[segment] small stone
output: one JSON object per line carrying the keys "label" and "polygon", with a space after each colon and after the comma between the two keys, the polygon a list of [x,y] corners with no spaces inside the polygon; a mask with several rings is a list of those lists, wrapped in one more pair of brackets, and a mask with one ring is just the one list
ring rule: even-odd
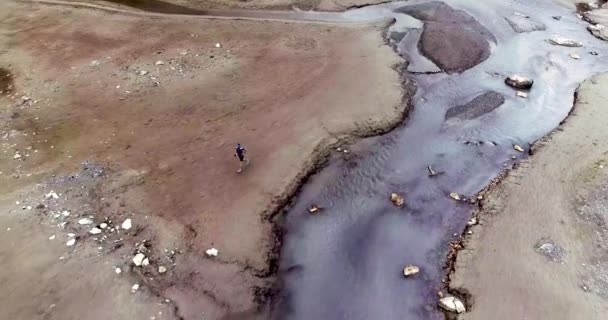
{"label": "small stone", "polygon": [[137,73],[141,76],[144,76],[148,74],[150,72],[143,70],[142,70]]}
{"label": "small stone", "polygon": [[26,206],[25,209],[28,210],[32,210],[32,206]]}
{"label": "small stone", "polygon": [[513,146],[514,150],[515,150],[519,152],[523,152],[525,151],[522,147],[518,145],[515,145]]}
{"label": "small stone", "polygon": [[404,268],[403,273],[405,277],[409,277],[419,273],[420,270],[419,267],[413,265],[409,265]]}
{"label": "small stone", "polygon": [[180,55],[184,56],[188,54],[188,52],[187,51],[183,51],[179,53],[181,54]]}
{"label": "small stone", "polygon": [[579,42],[575,40],[566,38],[559,36],[553,36],[552,38],[548,39],[549,43],[553,45],[556,45],[568,47],[583,47],[582,43]]}
{"label": "small stone", "polygon": [[530,79],[521,76],[515,75],[511,75],[513,76],[510,76],[505,79],[505,83],[510,86],[517,89],[530,89],[533,85],[534,81]]}
{"label": "small stone", "polygon": [[437,175],[437,174],[430,165],[427,167],[428,173],[429,171],[429,176],[433,176]]}
{"label": "small stone", "polygon": [[127,230],[131,229],[132,225],[132,220],[130,219],[126,219],[122,224],[122,226],[121,224],[122,229]]}
{"label": "small stone", "polygon": [[133,258],[132,260],[135,265],[138,266],[142,266],[143,262],[146,258],[146,256],[145,255],[141,253],[137,253]]}
{"label": "small stone", "polygon": [[472,217],[467,223],[468,226],[472,226],[477,224],[478,222],[477,217]]}
{"label": "small stone", "polygon": [[102,230],[98,228],[93,228],[88,232],[94,235],[99,234],[103,231]]}
{"label": "small stone", "polygon": [[215,46],[215,48],[221,48],[222,47],[220,43],[216,43]]}
{"label": "small stone", "polygon": [[451,192],[453,193],[449,193],[451,194],[449,195],[452,199],[460,201],[461,199],[460,195],[458,193],[454,192]]}
{"label": "small stone", "polygon": [[396,193],[392,193],[390,197],[391,203],[392,201],[395,206],[402,207],[405,203],[405,201],[403,197]]}
{"label": "small stone", "polygon": [[150,263],[148,258],[145,258],[142,262],[142,264],[140,265],[144,266],[148,266]]}
{"label": "small stone", "polygon": [[121,274],[122,272],[121,268],[117,267],[115,267],[114,272],[117,274]]}
{"label": "small stone", "polygon": [[83,218],[78,221],[78,223],[81,225],[88,225],[93,223],[93,221],[91,219],[87,218]]}
{"label": "small stone", "polygon": [[580,59],[580,56],[579,55],[575,53],[571,53],[569,56],[573,59],[578,60]]}
{"label": "small stone", "polygon": [[443,292],[442,291],[438,291],[437,294],[439,298],[443,298],[444,296]]}
{"label": "small stone", "polygon": [[58,199],[59,197],[54,191],[50,191],[49,193],[44,196],[48,199],[52,198],[54,199]]}
{"label": "small stone", "polygon": [[524,92],[520,91],[517,91],[516,95],[519,97],[523,98],[527,98],[528,96],[528,94]]}
{"label": "small stone", "polygon": [[20,153],[17,152],[13,157],[13,159],[21,159],[21,157],[22,157]]}
{"label": "small stone", "polygon": [[213,248],[206,250],[206,252],[207,256],[214,257],[216,257],[218,255],[219,251],[215,248]]}
{"label": "small stone", "polygon": [[338,152],[342,152],[342,148],[339,148],[339,147],[335,150]]}
{"label": "small stone", "polygon": [[161,274],[166,273],[167,269],[167,268],[163,266],[159,266],[158,268],[158,272]]}
{"label": "small stone", "polygon": [[448,297],[441,298],[439,301],[439,306],[443,309],[449,312],[458,313],[458,314],[466,312],[466,309],[463,303],[458,298],[451,296],[446,296]]}
{"label": "small stone", "polygon": [[70,216],[70,212],[65,210],[61,212],[61,216],[62,214],[65,218],[66,217]]}
{"label": "small stone", "polygon": [[160,66],[160,65],[164,65],[166,63],[164,61],[158,60],[160,61],[157,61],[156,60],[155,65]]}
{"label": "small stone", "polygon": [[320,208],[318,206],[314,205],[313,205],[309,208],[309,212],[314,215],[320,212]]}
{"label": "small stone", "polygon": [[71,238],[75,237],[76,235],[73,233],[68,233],[67,236]]}
{"label": "small stone", "polygon": [[98,60],[95,60],[91,61],[90,65],[91,67],[95,67],[100,65],[100,61]]}
{"label": "small stone", "polygon": [[66,243],[66,246],[74,246],[76,241],[76,239],[75,238],[71,238],[73,239],[69,239]]}
{"label": "small stone", "polygon": [[49,237],[49,240],[54,240],[56,236],[54,235],[53,235]]}
{"label": "small stone", "polygon": [[107,228],[108,224],[106,223],[101,223],[100,226],[101,229],[103,229]]}
{"label": "small stone", "polygon": [[140,288],[139,284],[134,284],[131,288],[131,292],[134,293],[136,293],[139,289]]}

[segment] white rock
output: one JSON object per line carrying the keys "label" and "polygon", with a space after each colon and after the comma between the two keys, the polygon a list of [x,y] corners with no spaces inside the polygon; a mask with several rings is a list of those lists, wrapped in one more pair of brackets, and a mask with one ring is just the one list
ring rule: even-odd
{"label": "white rock", "polygon": [[579,55],[575,53],[571,53],[569,56],[573,59],[578,60],[580,59],[580,56]]}
{"label": "white rock", "polygon": [[75,237],[75,234],[73,233],[68,233],[67,236],[71,238]]}
{"label": "white rock", "polygon": [[131,292],[134,293],[138,291],[140,287],[139,284],[134,284],[131,288]]}
{"label": "white rock", "polygon": [[220,43],[216,43],[215,46],[217,48],[221,48],[221,44]]}
{"label": "white rock", "polygon": [[72,246],[75,245],[76,239],[74,238],[70,239],[66,242],[67,247],[68,246]]}
{"label": "white rock", "polygon": [[114,270],[116,274],[121,274],[122,272],[121,268],[117,267],[116,266]]}
{"label": "white rock", "polygon": [[54,235],[53,235],[49,237],[49,240],[54,240],[56,236]]}
{"label": "white rock", "polygon": [[218,255],[219,251],[215,248],[213,248],[206,250],[206,252],[207,256],[216,257]]}
{"label": "white rock", "polygon": [[20,159],[22,157],[21,154],[17,152],[13,157],[13,159]]}
{"label": "white rock", "polygon": [[457,298],[452,296],[448,296],[448,297],[441,298],[439,301],[439,306],[443,309],[450,312],[457,313],[462,313],[466,312],[466,309],[463,303]]}
{"label": "white rock", "polygon": [[78,223],[82,225],[88,225],[93,223],[93,221],[91,219],[87,218],[83,218],[78,221]]}
{"label": "white rock", "polygon": [[50,191],[49,193],[44,196],[48,199],[52,198],[54,199],[58,199],[59,197],[54,191]]}
{"label": "white rock", "polygon": [[534,81],[531,79],[527,78],[517,75],[511,75],[505,79],[505,83],[510,86],[517,89],[530,89],[533,85]]}
{"label": "white rock", "polygon": [[167,268],[163,266],[159,266],[158,268],[158,272],[162,274],[166,272],[167,270]]}
{"label": "white rock", "polygon": [[472,226],[477,224],[478,220],[477,221],[477,217],[472,217],[467,223],[468,226]]}
{"label": "white rock", "polygon": [[419,273],[420,270],[418,266],[410,265],[409,265],[404,268],[403,273],[405,277],[409,277]]}
{"label": "white rock", "polygon": [[164,65],[166,63],[164,61],[158,60],[160,61],[156,61],[155,65],[160,66],[160,65]]}
{"label": "white rock", "polygon": [[88,232],[94,235],[99,234],[103,231],[102,230],[98,228],[93,228]]}
{"label": "white rock", "polygon": [[528,94],[524,92],[520,91],[516,91],[518,92],[516,93],[518,97],[525,98],[529,97],[528,96]]}
{"label": "white rock", "polygon": [[450,197],[455,200],[459,200],[457,201],[461,200],[461,198],[459,194],[454,192],[453,192],[449,194]]}
{"label": "white rock", "polygon": [[91,61],[90,65],[91,67],[95,67],[100,65],[100,61],[96,60],[92,60],[94,61]]}
{"label": "white rock", "polygon": [[32,206],[26,206],[26,210],[32,210]]}
{"label": "white rock", "polygon": [[122,229],[127,230],[131,229],[132,225],[132,220],[130,219],[126,219],[122,224],[122,226],[121,224]]}
{"label": "white rock", "polygon": [[101,223],[100,226],[101,229],[103,229],[107,228],[108,224],[106,223]]}
{"label": "white rock", "polygon": [[148,266],[150,263],[148,258],[145,258],[142,262],[142,266]]}
{"label": "white rock", "polygon": [[138,266],[142,266],[144,259],[146,259],[146,257],[145,255],[141,253],[137,253],[133,258],[132,260],[135,265]]}
{"label": "white rock", "polygon": [[66,217],[70,216],[70,212],[65,210],[60,213],[65,217]]}
{"label": "white rock", "polygon": [[583,47],[582,43],[579,42],[575,40],[559,36],[553,36],[552,38],[548,39],[549,43],[555,45],[570,47]]}
{"label": "white rock", "polygon": [[142,70],[140,72],[139,70],[139,75],[144,76],[148,74],[148,71]]}

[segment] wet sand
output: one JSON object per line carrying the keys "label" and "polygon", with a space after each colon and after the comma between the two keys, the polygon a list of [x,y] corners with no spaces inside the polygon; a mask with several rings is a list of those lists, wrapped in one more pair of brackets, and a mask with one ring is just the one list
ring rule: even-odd
{"label": "wet sand", "polygon": [[[472,234],[466,237],[465,249],[459,252],[455,272],[451,277],[450,289],[472,296],[468,299],[473,308],[460,319],[605,319],[608,311],[608,256],[606,252],[608,246],[606,209],[608,205],[608,132],[605,127],[608,116],[607,73],[586,81],[580,86],[573,111],[567,120],[547,138],[534,144],[534,156],[521,162],[518,168],[510,172],[506,178],[486,194],[479,215],[480,225],[471,228]],[[538,247],[548,243],[553,245],[544,250]]]}

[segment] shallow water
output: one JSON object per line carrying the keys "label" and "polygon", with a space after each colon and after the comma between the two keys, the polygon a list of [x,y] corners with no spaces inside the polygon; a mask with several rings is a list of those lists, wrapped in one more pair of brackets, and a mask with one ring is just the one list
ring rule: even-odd
{"label": "shallow water", "polygon": [[[330,165],[310,180],[298,196],[294,206],[287,214],[279,272],[283,291],[275,302],[275,316],[281,319],[441,319],[444,315],[436,308],[437,292],[442,288],[443,267],[449,243],[461,234],[473,210],[472,206],[448,198],[451,191],[472,198],[504,169],[526,156],[512,149],[515,143],[525,148],[555,128],[570,113],[577,84],[594,74],[608,69],[606,44],[586,32],[586,24],[566,9],[547,3],[520,1],[508,3],[497,0],[483,2],[456,0],[445,2],[473,16],[495,36],[496,42],[491,44],[491,55],[487,60],[460,74],[410,74],[420,87],[413,100],[414,108],[405,124],[385,136],[365,140],[354,146],[347,157],[335,156]],[[486,114],[470,120],[444,119],[448,109],[465,104],[489,90],[504,95],[505,103]],[[405,32],[409,28],[420,28],[421,23],[407,16],[395,13],[393,9],[424,1],[411,1],[356,9],[343,14],[351,19],[391,16],[398,19],[389,32]],[[547,25],[547,31],[516,34],[504,18],[514,12],[524,13]],[[404,43],[393,43],[400,53],[416,61],[408,67],[411,72],[434,72],[437,68],[413,49],[411,37],[403,37]],[[533,78],[535,83],[527,99],[518,98],[515,91],[504,84],[504,77],[515,73]],[[581,48],[569,48],[550,45],[545,40],[554,34],[578,40],[585,45]],[[411,279],[403,279],[402,268],[408,264],[420,265],[421,273]],[[388,199],[391,191],[404,195],[406,204],[404,209],[395,207]],[[324,208],[320,215],[312,216],[306,210],[313,203]],[[429,177],[426,167],[430,165],[441,175]],[[576,51],[582,58],[576,61],[568,56]],[[559,22],[551,17],[557,15],[564,16]],[[597,51],[599,56],[590,55],[588,51]]]}

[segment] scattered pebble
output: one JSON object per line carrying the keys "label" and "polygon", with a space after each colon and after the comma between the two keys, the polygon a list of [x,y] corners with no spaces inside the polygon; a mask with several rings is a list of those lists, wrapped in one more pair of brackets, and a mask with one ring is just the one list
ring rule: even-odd
{"label": "scattered pebble", "polygon": [[160,65],[164,65],[166,63],[164,61],[158,60],[160,61],[157,61],[156,60],[155,65],[160,66]]}
{"label": "scattered pebble", "polygon": [[391,203],[392,201],[395,206],[402,207],[405,203],[405,201],[403,197],[396,193],[392,193],[390,197]]}
{"label": "scattered pebble", "polygon": [[443,309],[449,312],[458,313],[458,314],[466,312],[466,309],[462,301],[461,301],[457,298],[452,296],[448,296],[448,297],[441,298],[439,301],[439,306]]}
{"label": "scattered pebble", "polygon": [[49,240],[54,240],[56,236],[54,235],[53,235],[49,237]]}
{"label": "scattered pebble", "polygon": [[94,235],[99,234],[103,231],[102,230],[98,228],[93,228],[88,232]]}
{"label": "scattered pebble", "polygon": [[122,226],[121,224],[122,229],[127,230],[131,229],[132,225],[132,220],[130,219],[126,219],[122,224]]}
{"label": "scattered pebble", "polygon": [[67,247],[68,246],[72,246],[75,245],[76,241],[76,239],[74,238],[70,239],[66,242]]}
{"label": "scattered pebble", "polygon": [[163,266],[159,266],[158,268],[158,272],[162,274],[165,273],[166,273],[167,269],[167,268]]}
{"label": "scattered pebble", "polygon": [[527,98],[528,96],[528,94],[524,92],[520,91],[517,91],[516,95],[519,97],[523,98]]}
{"label": "scattered pebble", "polygon": [[314,215],[315,214],[319,213],[320,209],[321,208],[315,205],[313,205],[309,208],[309,212]]}
{"label": "scattered pebble", "polygon": [[148,258],[146,258],[142,261],[141,265],[144,266],[148,266],[150,263]]}
{"label": "scattered pebble", "polygon": [[120,274],[122,273],[122,269],[118,267],[115,267],[114,271],[116,274]]}
{"label": "scattered pebble", "polygon": [[140,70],[142,71],[139,71],[139,75],[142,76],[144,76],[148,74],[149,72],[144,70]]}
{"label": "scattered pebble", "polygon": [[468,226],[472,226],[477,224],[478,222],[477,217],[472,217],[467,223]]}
{"label": "scattered pebble", "polygon": [[131,292],[134,293],[136,293],[139,289],[140,288],[139,284],[134,284],[131,288]]}
{"label": "scattered pebble", "polygon": [[580,56],[579,55],[575,53],[571,53],[569,56],[573,59],[578,60],[580,59]]}
{"label": "scattered pebble", "polygon": [[45,197],[48,199],[52,198],[54,199],[58,199],[59,197],[54,191],[50,191]]}
{"label": "scattered pebble", "polygon": [[213,248],[206,250],[206,252],[207,256],[214,257],[216,257],[218,255],[219,251],[215,248]]}
{"label": "scattered pebble", "polygon": [[83,218],[78,221],[78,223],[81,225],[88,225],[93,223],[93,221],[91,219],[87,218]]}
{"label": "scattered pebble", "polygon": [[411,265],[407,265],[403,270],[403,273],[405,277],[409,277],[419,273],[420,270],[418,266]]}
{"label": "scattered pebble", "polygon": [[103,229],[107,228],[108,224],[106,223],[101,223],[100,226],[101,229]]}
{"label": "scattered pebble", "polygon": [[62,214],[65,218],[66,217],[70,216],[70,212],[69,211],[65,211],[65,210],[61,212],[61,216]]}
{"label": "scattered pebble", "polygon": [[75,237],[76,235],[73,233],[68,233],[67,236],[71,238]]}
{"label": "scattered pebble", "polygon": [[216,43],[215,46],[217,48],[221,48],[222,47],[220,43]]}
{"label": "scattered pebble", "polygon": [[525,151],[522,147],[518,145],[515,145],[513,146],[514,150],[515,150],[519,152],[523,152]]}
{"label": "scattered pebble", "polygon": [[461,200],[461,198],[459,194],[454,192],[453,192],[449,195],[452,199],[457,200],[459,200],[457,201]]}
{"label": "scattered pebble", "polygon": [[142,266],[144,260],[147,259],[145,255],[141,253],[137,253],[133,258],[132,260],[135,265],[138,266]]}

